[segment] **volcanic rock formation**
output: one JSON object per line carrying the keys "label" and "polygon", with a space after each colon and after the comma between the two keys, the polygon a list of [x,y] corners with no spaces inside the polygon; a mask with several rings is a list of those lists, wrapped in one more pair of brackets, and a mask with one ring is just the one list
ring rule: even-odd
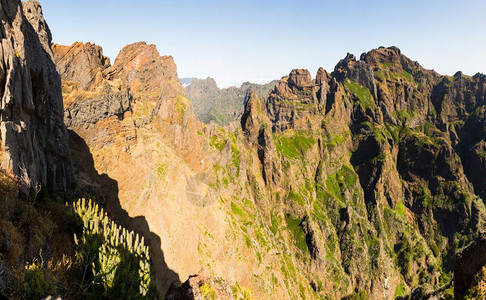
{"label": "volcanic rock formation", "polygon": [[22,4],[18,0],[1,2],[0,17],[2,21],[2,29],[0,33],[2,44],[0,56],[0,92],[2,96],[0,128],[1,134],[1,167],[22,178],[24,192],[31,188],[39,190],[43,187],[66,191],[72,189],[73,179],[73,169],[69,159],[68,136],[63,120],[64,111],[60,87],[61,82],[52,59],[50,31],[42,16],[40,5],[35,1],[28,1]]}

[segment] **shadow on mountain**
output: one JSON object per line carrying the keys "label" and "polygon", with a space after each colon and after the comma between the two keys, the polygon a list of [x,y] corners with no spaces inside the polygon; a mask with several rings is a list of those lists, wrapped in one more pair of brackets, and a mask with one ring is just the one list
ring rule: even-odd
{"label": "shadow on mountain", "polygon": [[152,277],[161,296],[165,294],[171,283],[180,284],[180,280],[178,274],[169,268],[166,263],[164,258],[164,254],[161,248],[161,240],[159,236],[152,232],[144,216],[130,217],[121,205],[118,196],[119,189],[117,181],[111,178],[106,174],[98,174],[95,168],[93,157],[86,142],[76,132],[69,130],[71,154],[75,167],[78,186],[76,194],[77,196],[86,198],[90,196],[102,204],[111,219],[112,219],[129,230],[132,230],[145,238],[145,243],[150,247],[150,251],[153,272]]}

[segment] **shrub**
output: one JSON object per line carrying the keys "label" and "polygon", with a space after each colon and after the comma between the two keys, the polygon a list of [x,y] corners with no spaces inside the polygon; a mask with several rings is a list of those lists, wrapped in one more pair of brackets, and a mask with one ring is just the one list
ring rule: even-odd
{"label": "shrub", "polygon": [[24,278],[19,290],[23,298],[28,299],[40,299],[47,296],[56,294],[56,287],[54,283],[54,278],[43,273],[39,265],[34,263],[25,266]]}
{"label": "shrub", "polygon": [[140,298],[148,294],[151,281],[149,248],[144,244],[144,238],[118,225],[109,219],[106,213],[91,200],[87,201],[83,198],[72,204],[74,212],[81,218],[83,225],[83,230],[81,238],[74,234],[74,240],[77,247],[76,255],[82,266],[84,283],[90,286],[94,286],[92,293],[96,295],[103,294],[112,298],[122,297],[127,298]]}

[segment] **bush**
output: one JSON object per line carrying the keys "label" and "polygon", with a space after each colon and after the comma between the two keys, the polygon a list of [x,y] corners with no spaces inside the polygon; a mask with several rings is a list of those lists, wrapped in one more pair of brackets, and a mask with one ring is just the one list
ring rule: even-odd
{"label": "bush", "polygon": [[25,273],[23,274],[24,278],[19,290],[21,295],[25,299],[40,299],[47,296],[56,294],[56,287],[54,283],[54,278],[43,273],[39,265],[33,263],[25,267]]}
{"label": "bush", "polygon": [[149,247],[144,245],[144,238],[118,225],[109,219],[106,213],[91,200],[87,201],[83,198],[72,204],[74,212],[81,218],[83,225],[83,231],[80,239],[75,233],[74,238],[77,249],[76,255],[82,266],[83,284],[90,287],[89,295],[95,298],[106,296],[110,298],[141,298],[147,295],[151,286],[151,281]]}

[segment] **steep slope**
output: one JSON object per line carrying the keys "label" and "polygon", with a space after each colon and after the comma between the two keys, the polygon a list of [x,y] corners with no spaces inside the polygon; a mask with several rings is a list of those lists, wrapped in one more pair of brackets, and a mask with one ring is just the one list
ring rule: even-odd
{"label": "steep slope", "polygon": [[[362,55],[360,61],[348,53],[331,74],[320,68],[314,81],[307,70],[296,69],[279,81],[268,97],[262,98],[255,92],[247,92],[240,127],[206,126],[198,121],[177,77],[175,65],[171,57],[161,57],[154,46],[138,43],[123,48],[112,67],[108,64],[99,47],[91,44],[75,44],[69,47],[56,46],[54,56],[63,80],[63,90],[66,101],[66,120],[75,135],[85,141],[93,158],[95,173],[82,169],[83,154],[73,147],[80,171],[77,176],[87,182],[85,191],[93,193],[99,188],[107,198],[106,206],[111,214],[146,236],[151,248],[163,251],[153,255],[159,289],[163,294],[172,282],[171,295],[185,294],[176,285],[199,271],[201,275],[182,286],[198,285],[201,293],[231,297],[224,290],[232,289],[232,296],[252,295],[257,298],[355,298],[388,299],[408,295],[424,299],[434,295],[451,296],[451,279],[457,251],[470,243],[479,229],[484,228],[484,184],[481,180],[484,164],[484,135],[485,75],[469,77],[459,73],[452,77],[442,76],[408,59],[396,47],[376,49]],[[148,228],[129,220],[144,215]],[[112,180],[111,186],[96,176],[104,174]],[[128,211],[128,217],[122,217],[121,211]]]}
{"label": "steep slope", "polygon": [[[484,75],[478,74],[470,79],[459,73],[452,79],[424,69],[401,54],[398,48],[379,48],[363,55],[359,62],[350,54],[338,64],[330,76],[320,69],[314,82],[306,70],[295,70],[281,80],[266,102],[267,113],[271,122],[261,129],[273,126],[275,146],[281,155],[283,174],[293,174],[282,181],[287,190],[287,213],[299,220],[300,229],[306,234],[307,247],[303,247],[322,266],[336,259],[337,265],[320,268],[340,272],[339,280],[330,283],[339,287],[344,294],[352,292],[348,288],[353,287],[356,292],[371,298],[390,297],[408,288],[422,287],[416,292],[424,294],[446,283],[451,274],[455,251],[469,242],[478,229],[484,226],[484,205],[482,200],[473,193],[474,178],[465,169],[471,159],[463,154],[464,148],[480,147],[483,137],[480,130],[468,130],[462,126],[478,119],[476,114],[484,104]],[[439,95],[445,80],[449,90]],[[262,163],[263,175],[269,170],[265,166],[274,164]],[[339,241],[336,248],[330,248],[332,240]],[[319,278],[328,281],[333,277],[328,274]],[[466,139],[473,132],[480,132],[472,139]],[[450,83],[456,80],[462,83],[455,86]],[[318,240],[327,237],[327,242]]]}
{"label": "steep slope", "polygon": [[244,110],[244,101],[247,94],[251,89],[255,90],[259,95],[267,96],[274,87],[277,81],[273,81],[267,84],[262,85],[245,82],[238,88],[233,86],[225,89],[219,89],[214,79],[209,77],[205,79],[198,79],[194,78],[186,88],[186,93],[194,108],[195,113],[197,114],[200,120],[206,123],[214,122],[220,125],[227,125],[234,121],[239,120]]}
{"label": "steep slope", "polygon": [[[185,183],[189,179],[193,180],[194,172],[204,166],[198,133],[196,127],[199,122],[193,113],[188,100],[183,95],[183,89],[177,78],[176,68],[171,57],[160,56],[154,46],[141,43],[129,45],[122,50],[112,66],[108,66],[99,46],[77,43],[70,47],[54,46],[54,56],[63,80],[63,89],[66,101],[66,122],[71,130],[73,157],[78,167],[77,181],[84,184],[77,192],[104,197],[107,210],[115,219],[145,235],[148,244],[154,249],[153,257],[159,288],[163,293],[172,281],[179,280],[177,274],[169,272],[165,262],[180,266],[179,272],[184,278],[200,270],[189,267],[195,263],[192,258],[197,252],[197,244],[185,242],[179,246],[187,248],[183,255],[177,252],[178,247],[171,247],[171,234],[175,242],[180,242],[181,234],[186,234],[184,228],[189,232],[198,232],[193,222],[190,228],[178,223],[192,219],[190,210],[182,211],[181,194],[185,194]],[[87,157],[93,157],[94,169],[85,163]],[[149,223],[149,227],[136,219],[142,215]],[[84,59],[91,63],[79,64],[73,63]],[[83,86],[82,82],[92,82],[95,84]],[[181,218],[173,219],[174,214],[179,214]],[[164,254],[161,251],[161,240],[162,236]]]}
{"label": "steep slope", "polygon": [[21,177],[24,192],[28,192],[31,187],[37,190],[51,188],[58,190],[69,190],[73,182],[73,170],[69,158],[69,151],[66,130],[63,120],[64,111],[60,86],[61,82],[52,59],[52,53],[50,48],[51,34],[42,16],[40,5],[35,1],[27,1],[22,4],[16,1],[2,1],[1,10],[2,29],[0,35],[2,42],[0,57],[0,92],[2,96],[0,129],[1,133],[1,167]]}
{"label": "steep slope", "polygon": [[71,274],[74,256],[71,228],[72,222],[66,214],[64,203],[60,205],[55,199],[62,199],[62,195],[73,190],[74,178],[73,167],[69,157],[68,134],[62,118],[64,114],[61,89],[61,81],[52,59],[51,42],[51,34],[42,14],[42,10],[38,2],[33,1],[1,0],[0,5],[0,37],[1,41],[0,54],[0,92],[1,96],[0,117],[0,155],[1,159],[0,180],[0,299],[35,299],[56,293],[56,283],[63,287],[75,283]]}
{"label": "steep slope", "polygon": [[478,236],[474,242],[458,254],[457,261],[454,272],[454,293],[455,299],[483,299],[486,295],[486,258],[484,254],[486,251],[486,235],[484,232],[480,232]]}

